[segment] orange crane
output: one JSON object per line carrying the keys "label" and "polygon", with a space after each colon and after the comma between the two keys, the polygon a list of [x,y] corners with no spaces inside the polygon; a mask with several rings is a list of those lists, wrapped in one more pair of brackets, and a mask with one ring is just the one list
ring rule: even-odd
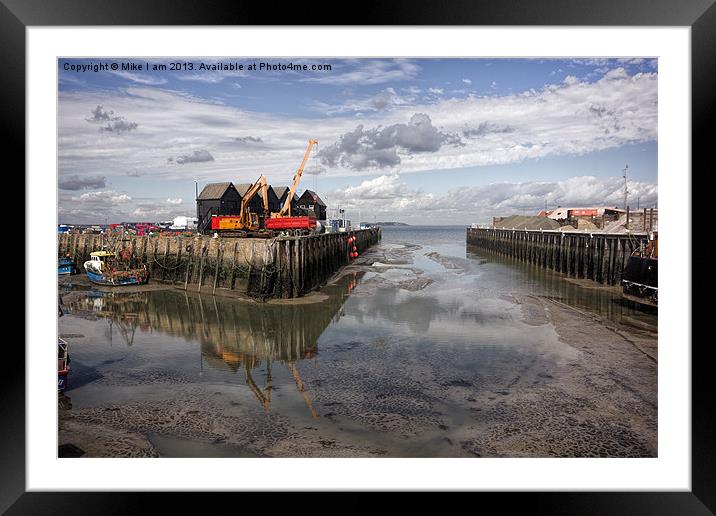
{"label": "orange crane", "polygon": [[304,169],[312,148],[313,146],[318,144],[318,140],[311,139],[308,143],[308,147],[305,153],[302,161],[294,176],[292,185],[290,189],[283,207],[278,212],[270,214],[272,218],[277,218],[286,216],[291,217],[291,202],[301,178]]}
{"label": "orange crane", "polygon": [[299,183],[307,161],[313,146],[318,144],[317,140],[312,139],[308,141],[308,146],[301,163],[294,176],[293,181],[285,202],[279,212],[271,213],[271,217],[266,220],[266,229],[280,230],[295,229],[295,230],[308,229],[315,227],[316,221],[314,217],[293,217],[291,211],[291,205],[294,195]]}
{"label": "orange crane", "polygon": [[260,223],[258,213],[250,212],[248,208],[249,203],[258,192],[261,191],[263,200],[264,212],[268,213],[269,209],[267,183],[265,176],[261,175],[257,181],[248,189],[242,199],[239,215],[216,215],[212,216],[211,229],[217,231],[255,231],[260,229]]}

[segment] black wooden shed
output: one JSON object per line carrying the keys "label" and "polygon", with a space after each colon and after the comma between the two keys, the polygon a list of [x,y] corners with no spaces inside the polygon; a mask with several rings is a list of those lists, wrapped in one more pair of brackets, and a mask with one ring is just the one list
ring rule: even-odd
{"label": "black wooden shed", "polygon": [[239,213],[240,209],[241,196],[237,190],[231,182],[223,182],[221,183],[210,183],[206,185],[198,196],[196,201],[197,205],[197,212],[198,230],[201,234],[211,230],[211,215],[234,215]]}
{"label": "black wooden shed", "polygon": [[326,205],[315,192],[307,189],[299,198],[297,202],[298,207],[298,211],[304,212],[315,215],[317,220],[324,221],[326,220],[327,211],[327,207]]}
{"label": "black wooden shed", "polygon": [[[290,190],[289,186],[273,186],[269,189],[273,191],[277,199],[277,209],[272,208],[271,211],[274,212],[278,212],[282,208],[285,203]],[[293,200],[291,204],[291,209],[292,213],[295,211],[297,206],[298,197],[294,192]]]}

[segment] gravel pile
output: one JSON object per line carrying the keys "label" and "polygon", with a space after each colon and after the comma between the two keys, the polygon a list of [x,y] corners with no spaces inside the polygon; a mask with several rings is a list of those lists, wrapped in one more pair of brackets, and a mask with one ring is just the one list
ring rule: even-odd
{"label": "gravel pile", "polygon": [[549,218],[534,216],[525,216],[516,215],[507,217],[500,221],[495,223],[494,227],[498,229],[517,229],[540,230],[538,229],[550,230],[559,229],[560,226],[558,222]]}

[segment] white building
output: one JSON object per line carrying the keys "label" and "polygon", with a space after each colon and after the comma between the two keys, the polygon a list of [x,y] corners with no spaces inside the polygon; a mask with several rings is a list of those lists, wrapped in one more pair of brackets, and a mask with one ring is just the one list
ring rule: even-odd
{"label": "white building", "polygon": [[173,219],[173,224],[169,229],[176,230],[194,230],[197,228],[198,220],[196,217],[178,216]]}

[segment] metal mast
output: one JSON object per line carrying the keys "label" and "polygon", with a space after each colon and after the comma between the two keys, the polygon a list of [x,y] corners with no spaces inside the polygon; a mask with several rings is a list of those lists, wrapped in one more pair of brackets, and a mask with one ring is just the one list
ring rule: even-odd
{"label": "metal mast", "polygon": [[624,188],[624,203],[623,208],[625,209],[627,208],[628,194],[627,180],[628,164],[626,164],[624,170],[623,168]]}

